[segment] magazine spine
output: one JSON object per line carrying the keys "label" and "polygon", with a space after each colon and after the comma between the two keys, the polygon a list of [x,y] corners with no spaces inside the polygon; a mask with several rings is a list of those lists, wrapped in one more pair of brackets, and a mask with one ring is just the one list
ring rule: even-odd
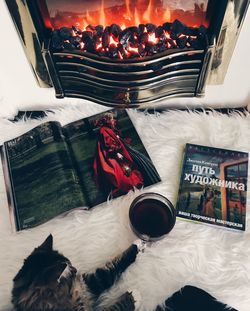
{"label": "magazine spine", "polygon": [[[11,172],[9,160],[8,150],[4,142],[2,149],[1,147],[1,156],[3,167],[4,177],[7,195],[7,198],[9,207],[11,222],[12,230],[18,231],[22,229],[21,228],[17,207],[17,205],[16,198],[14,192],[13,178]],[[15,228],[13,228],[13,225],[15,225]],[[14,222],[13,220],[14,217]]]}
{"label": "magazine spine", "polygon": [[73,171],[72,169],[72,175],[73,173],[79,182],[79,185],[87,205],[87,209],[91,208],[92,206],[84,186],[84,183],[80,175],[79,171],[74,154],[71,144],[70,140],[67,134],[67,130],[62,127],[61,130],[62,130],[62,134],[64,138],[65,143],[67,146],[68,156],[71,161],[72,167],[75,170]]}

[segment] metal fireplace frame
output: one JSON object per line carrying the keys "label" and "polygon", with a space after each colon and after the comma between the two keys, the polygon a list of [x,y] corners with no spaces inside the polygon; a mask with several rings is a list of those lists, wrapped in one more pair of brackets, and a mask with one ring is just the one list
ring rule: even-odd
{"label": "metal fireplace frame", "polygon": [[[152,57],[146,57],[142,59],[133,59],[124,61],[107,59],[101,59],[94,55],[86,52],[76,51],[51,52],[49,34],[42,21],[36,1],[32,0],[5,0],[24,47],[28,59],[40,87],[55,87],[56,98],[71,97],[84,98],[104,105],[124,107],[143,107],[159,105],[166,99],[172,97],[185,97],[204,96],[206,84],[219,84],[223,83],[226,73],[249,4],[250,0],[222,0],[218,6],[217,16],[210,16],[211,24],[209,28],[210,35],[207,49],[195,49],[171,50],[157,54]],[[228,22],[233,13],[235,23]],[[210,0],[210,5],[216,5],[217,0]],[[227,31],[230,26],[230,31]]]}

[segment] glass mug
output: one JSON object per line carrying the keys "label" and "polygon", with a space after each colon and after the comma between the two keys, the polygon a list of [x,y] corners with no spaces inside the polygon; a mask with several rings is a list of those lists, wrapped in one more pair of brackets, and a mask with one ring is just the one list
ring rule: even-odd
{"label": "glass mug", "polygon": [[157,241],[165,237],[173,228],[175,224],[176,220],[176,211],[174,207],[170,201],[162,195],[155,193],[143,193],[136,198],[135,198],[131,204],[129,211],[129,219],[131,228],[138,237],[145,242],[152,242]]}

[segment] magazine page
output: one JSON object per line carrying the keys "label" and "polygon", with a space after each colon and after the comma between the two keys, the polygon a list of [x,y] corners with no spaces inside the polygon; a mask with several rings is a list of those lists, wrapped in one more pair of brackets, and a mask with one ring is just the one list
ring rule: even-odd
{"label": "magazine page", "polygon": [[86,205],[84,197],[68,151],[68,147],[62,134],[60,123],[54,122],[47,122],[31,130],[23,135],[9,141],[4,144],[4,151],[8,166],[9,175],[5,180],[11,182],[11,188],[12,200],[15,210],[16,229],[19,230],[32,227],[45,222],[55,216],[74,208]]}
{"label": "magazine page", "polygon": [[78,172],[79,179],[83,185],[86,197],[90,206],[94,206],[102,202],[106,201],[108,197],[116,197],[125,194],[132,189],[149,186],[160,181],[160,178],[134,126],[125,110],[113,110],[71,123],[63,127],[64,132],[71,150]]}
{"label": "magazine page", "polygon": [[186,147],[177,205],[177,216],[192,220],[239,230],[245,230],[246,212],[247,183],[248,169],[248,153],[243,152],[216,148],[191,144],[187,144]]}
{"label": "magazine page", "polygon": [[[8,167],[8,162],[5,154],[5,150],[4,145],[0,146],[0,154],[1,156],[0,171],[2,167],[2,171],[0,173],[0,177],[2,177],[3,186],[2,189],[5,189],[6,193],[5,199],[6,198],[7,199],[6,204],[7,202],[7,209],[2,212],[6,214],[1,214],[2,219],[10,220],[5,224],[10,230],[10,232],[14,232],[16,231],[15,220],[15,211],[12,192],[11,183],[9,176]],[[1,175],[2,172],[2,176]]]}

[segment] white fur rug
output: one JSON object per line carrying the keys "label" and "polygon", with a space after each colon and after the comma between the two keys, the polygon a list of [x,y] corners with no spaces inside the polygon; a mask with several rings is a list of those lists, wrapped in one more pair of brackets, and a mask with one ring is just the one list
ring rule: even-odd
{"label": "white fur rug", "polygon": [[[245,233],[234,232],[219,228],[177,220],[174,230],[163,240],[154,244],[151,248],[146,249],[145,253],[138,256],[136,262],[123,275],[120,281],[106,296],[117,296],[127,290],[137,289],[141,294],[142,300],[140,310],[151,310],[160,302],[184,285],[189,284],[203,288],[220,300],[232,306],[241,311],[249,311],[250,305],[250,190],[248,196],[247,219],[247,229]],[[5,191],[1,172],[0,200],[0,311],[11,310],[10,296],[12,285],[12,279],[21,265],[24,258],[51,233],[54,235],[54,246],[69,257],[75,266],[83,272],[91,270],[125,249],[135,238],[128,225],[128,209],[131,202],[141,191],[124,196],[106,204],[101,205],[89,211],[76,210],[64,217],[59,217],[34,229],[15,234],[10,234]],[[149,115],[137,111],[131,110],[129,114],[162,178],[163,182],[142,191],[156,191],[166,196],[175,204],[181,167],[182,149],[187,142],[245,151],[250,151],[250,112],[246,116],[236,113],[229,116],[213,112],[208,114],[176,111],[169,111],[161,114]],[[46,120],[59,120],[64,124],[77,119],[103,111],[105,108],[95,105],[80,105],[57,110],[55,114],[49,113]],[[1,142],[23,133],[43,121],[29,120],[16,123],[1,119],[0,124]]]}

